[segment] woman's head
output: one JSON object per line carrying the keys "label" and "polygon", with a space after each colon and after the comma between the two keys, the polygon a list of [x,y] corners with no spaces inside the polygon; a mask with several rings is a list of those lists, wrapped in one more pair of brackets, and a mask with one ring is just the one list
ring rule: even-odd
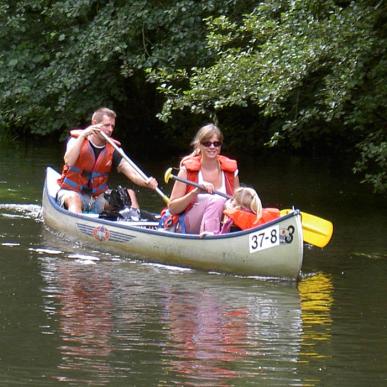
{"label": "woman's head", "polygon": [[246,209],[252,212],[257,215],[257,218],[260,218],[262,214],[262,206],[261,201],[258,195],[254,189],[246,187],[240,187],[235,190],[233,197],[234,205],[242,209]]}
{"label": "woman's head", "polygon": [[191,144],[193,146],[195,155],[199,155],[201,152],[201,147],[215,147],[220,149],[220,147],[223,143],[223,135],[221,131],[218,127],[213,124],[207,124],[199,129],[196,135]]}

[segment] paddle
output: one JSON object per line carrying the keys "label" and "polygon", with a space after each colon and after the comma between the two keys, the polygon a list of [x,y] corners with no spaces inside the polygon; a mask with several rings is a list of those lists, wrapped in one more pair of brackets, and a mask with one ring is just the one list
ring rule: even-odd
{"label": "paddle", "polygon": [[[311,214],[305,212],[301,212],[302,217],[303,237],[304,241],[311,244],[322,248],[326,246],[329,242],[332,236],[333,232],[333,224],[329,221]],[[286,215],[293,210],[287,209],[281,211],[281,216]]]}
{"label": "paddle", "polygon": [[[184,183],[190,185],[203,189],[203,187],[199,184],[192,181],[181,178],[172,174],[172,172],[173,168],[169,168],[165,173],[164,176],[164,180],[167,184],[171,177],[174,180],[176,180]],[[222,192],[215,190],[214,189],[213,193],[223,197],[227,199],[229,199],[232,197]]]}
{"label": "paddle", "polygon": [[[131,166],[144,180],[148,180],[149,178],[123,151],[123,150],[116,145],[112,139],[108,136],[101,130],[100,133],[105,140],[111,144],[114,148]],[[169,203],[169,199],[159,188],[155,188],[157,189],[155,190],[167,204]]]}
{"label": "paddle", "polygon": [[[303,229],[303,237],[304,241],[310,244],[314,245],[318,247],[322,247],[326,246],[329,242],[331,238],[333,231],[333,224],[329,221],[313,215],[303,212],[301,212],[302,225]],[[172,173],[172,168],[170,168],[165,172],[164,176],[165,184],[171,179],[179,181],[184,183],[190,185],[201,188],[200,184],[191,181],[174,175]],[[228,199],[231,197],[223,193],[215,190],[213,193],[221,196]],[[281,216],[286,215],[293,210],[287,209],[281,211]]]}

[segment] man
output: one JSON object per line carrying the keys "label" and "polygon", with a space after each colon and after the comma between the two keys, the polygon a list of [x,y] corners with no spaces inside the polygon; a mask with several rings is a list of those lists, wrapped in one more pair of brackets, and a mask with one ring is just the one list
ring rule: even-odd
{"label": "man", "polygon": [[[143,179],[100,133],[101,131],[111,138],[115,125],[116,113],[108,108],[100,108],[93,114],[90,126],[83,130],[74,130],[70,132],[72,136],[68,142],[64,158],[65,165],[61,177],[58,181],[61,188],[58,193],[57,198],[59,203],[70,211],[78,213],[87,211],[99,213],[103,211],[106,203],[103,193],[108,189],[107,182],[112,167],[116,167],[118,172],[122,173],[135,184],[152,189],[156,189],[158,185],[157,181],[152,177],[147,180]],[[118,146],[119,144],[115,139],[114,141]]]}

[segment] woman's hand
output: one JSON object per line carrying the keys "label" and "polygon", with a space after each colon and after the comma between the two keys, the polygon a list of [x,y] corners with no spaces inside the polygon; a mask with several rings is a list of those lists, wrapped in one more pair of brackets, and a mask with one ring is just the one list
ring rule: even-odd
{"label": "woman's hand", "polygon": [[210,194],[214,194],[213,193],[215,189],[213,184],[212,183],[204,182],[201,185],[201,190],[204,191],[205,191]]}

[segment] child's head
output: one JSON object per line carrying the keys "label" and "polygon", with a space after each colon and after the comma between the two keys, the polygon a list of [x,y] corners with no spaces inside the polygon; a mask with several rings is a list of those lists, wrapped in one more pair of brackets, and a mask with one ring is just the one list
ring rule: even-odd
{"label": "child's head", "polygon": [[257,215],[257,218],[260,218],[262,214],[262,206],[261,201],[258,195],[254,189],[246,187],[240,187],[235,190],[233,197],[233,203],[234,207],[241,209],[246,209],[252,212]]}

